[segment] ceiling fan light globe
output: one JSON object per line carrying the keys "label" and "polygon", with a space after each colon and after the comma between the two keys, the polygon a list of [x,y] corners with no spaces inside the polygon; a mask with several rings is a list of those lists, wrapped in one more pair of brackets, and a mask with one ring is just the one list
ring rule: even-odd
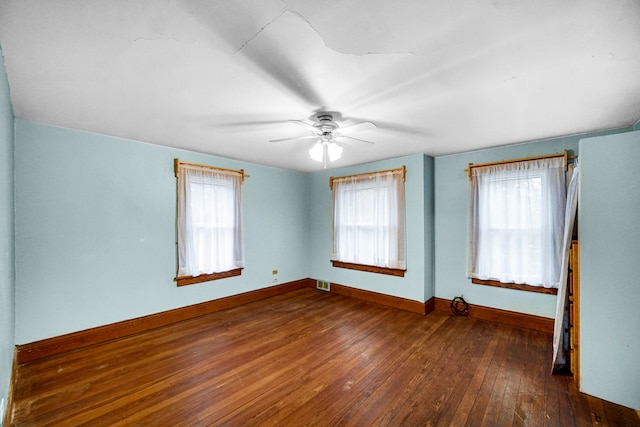
{"label": "ceiling fan light globe", "polygon": [[323,158],[324,154],[323,146],[322,144],[318,142],[309,150],[309,154],[312,160],[319,162],[323,162]]}
{"label": "ceiling fan light globe", "polygon": [[330,162],[333,162],[337,160],[341,157],[343,149],[344,148],[334,142],[333,142],[328,145],[328,153]]}

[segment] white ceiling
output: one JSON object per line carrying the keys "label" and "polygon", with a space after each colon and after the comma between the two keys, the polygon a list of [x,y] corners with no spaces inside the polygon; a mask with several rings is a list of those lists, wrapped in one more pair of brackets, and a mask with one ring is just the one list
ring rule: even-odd
{"label": "white ceiling", "polygon": [[300,171],[315,171],[323,167],[308,157],[309,141],[270,143],[270,139],[309,135],[306,129],[287,120],[306,120],[318,110],[340,111],[343,125],[369,119],[379,127],[363,126],[353,136],[374,141],[376,145],[346,144],[342,158],[330,166],[344,166],[415,153],[437,156],[488,147],[632,125],[640,118],[640,0],[402,0],[214,0],[107,0],[0,0],[0,45],[3,50],[15,116],[19,118]]}

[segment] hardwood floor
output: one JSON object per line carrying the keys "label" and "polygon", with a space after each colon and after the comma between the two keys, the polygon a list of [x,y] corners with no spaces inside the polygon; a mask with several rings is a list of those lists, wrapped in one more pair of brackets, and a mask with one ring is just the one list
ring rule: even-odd
{"label": "hardwood floor", "polygon": [[436,312],[423,316],[310,289],[304,289],[229,309],[136,335],[19,366],[10,423],[18,426],[85,425],[204,426],[208,425],[421,426],[425,425],[460,426],[574,426],[601,425],[640,426],[636,411],[578,393],[570,377],[549,374],[552,347],[550,335],[482,320]]}

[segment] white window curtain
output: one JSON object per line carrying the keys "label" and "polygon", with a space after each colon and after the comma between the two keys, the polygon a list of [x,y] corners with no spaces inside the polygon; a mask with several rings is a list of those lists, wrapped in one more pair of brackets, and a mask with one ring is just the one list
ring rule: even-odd
{"label": "white window curtain", "polygon": [[178,277],[193,276],[222,272],[244,267],[243,235],[242,224],[242,175],[234,172],[181,164],[179,168],[178,185]]}
{"label": "white window curtain", "polygon": [[332,259],[343,262],[406,270],[405,229],[405,202],[403,174],[399,171],[391,171],[362,176],[343,177],[333,181],[334,237]]}
{"label": "white window curtain", "polygon": [[553,288],[558,288],[562,255],[562,240],[564,229],[564,216],[566,200],[565,187],[564,161],[562,157],[549,158],[472,168],[471,174],[471,209],[469,235],[468,275],[473,278]]}
{"label": "white window curtain", "polygon": [[565,367],[567,362],[568,339],[565,340],[565,328],[568,327],[568,292],[567,285],[570,251],[577,210],[579,187],[579,181],[580,173],[578,161],[576,158],[567,193],[567,201],[565,215],[565,228],[563,237],[562,258],[561,271],[556,304],[556,313],[554,325],[553,352],[553,370],[559,370]]}

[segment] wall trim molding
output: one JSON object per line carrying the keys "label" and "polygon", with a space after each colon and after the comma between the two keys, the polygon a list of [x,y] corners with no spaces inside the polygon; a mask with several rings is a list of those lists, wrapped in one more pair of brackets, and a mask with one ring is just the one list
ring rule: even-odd
{"label": "wall trim molding", "polygon": [[16,389],[17,375],[17,350],[18,349],[14,348],[14,354],[12,363],[12,367],[10,375],[9,390],[8,389],[7,399],[4,416],[0,421],[2,426],[10,426],[11,415],[13,412],[13,400],[14,390]]}
{"label": "wall trim molding", "polygon": [[18,365],[66,352],[119,338],[135,334],[214,312],[308,287],[315,287],[315,280],[307,278],[295,281],[217,299],[132,319],[122,321],[41,340],[26,344],[16,345],[15,359]]}
{"label": "wall trim molding", "polygon": [[434,297],[425,302],[421,302],[404,298],[351,287],[334,283],[331,283],[331,287],[330,292],[336,294],[361,300],[391,307],[424,315],[428,314],[435,309]]}
{"label": "wall trim molding", "polygon": [[[58,336],[15,346],[14,364],[22,364],[81,348],[146,331],[244,304],[304,288],[315,288],[316,279],[306,278],[282,284],[175,309]],[[333,283],[331,283],[331,293],[419,314],[424,315],[436,310],[450,313],[450,300],[432,297],[427,302],[422,302]],[[470,304],[469,316],[548,333],[553,333],[554,319]]]}
{"label": "wall trim molding", "polygon": [[[545,317],[482,306],[469,304],[469,316],[480,319],[493,321],[514,326],[552,334],[554,330],[554,319]],[[451,300],[440,298],[435,298],[435,310],[452,313],[450,308]]]}

